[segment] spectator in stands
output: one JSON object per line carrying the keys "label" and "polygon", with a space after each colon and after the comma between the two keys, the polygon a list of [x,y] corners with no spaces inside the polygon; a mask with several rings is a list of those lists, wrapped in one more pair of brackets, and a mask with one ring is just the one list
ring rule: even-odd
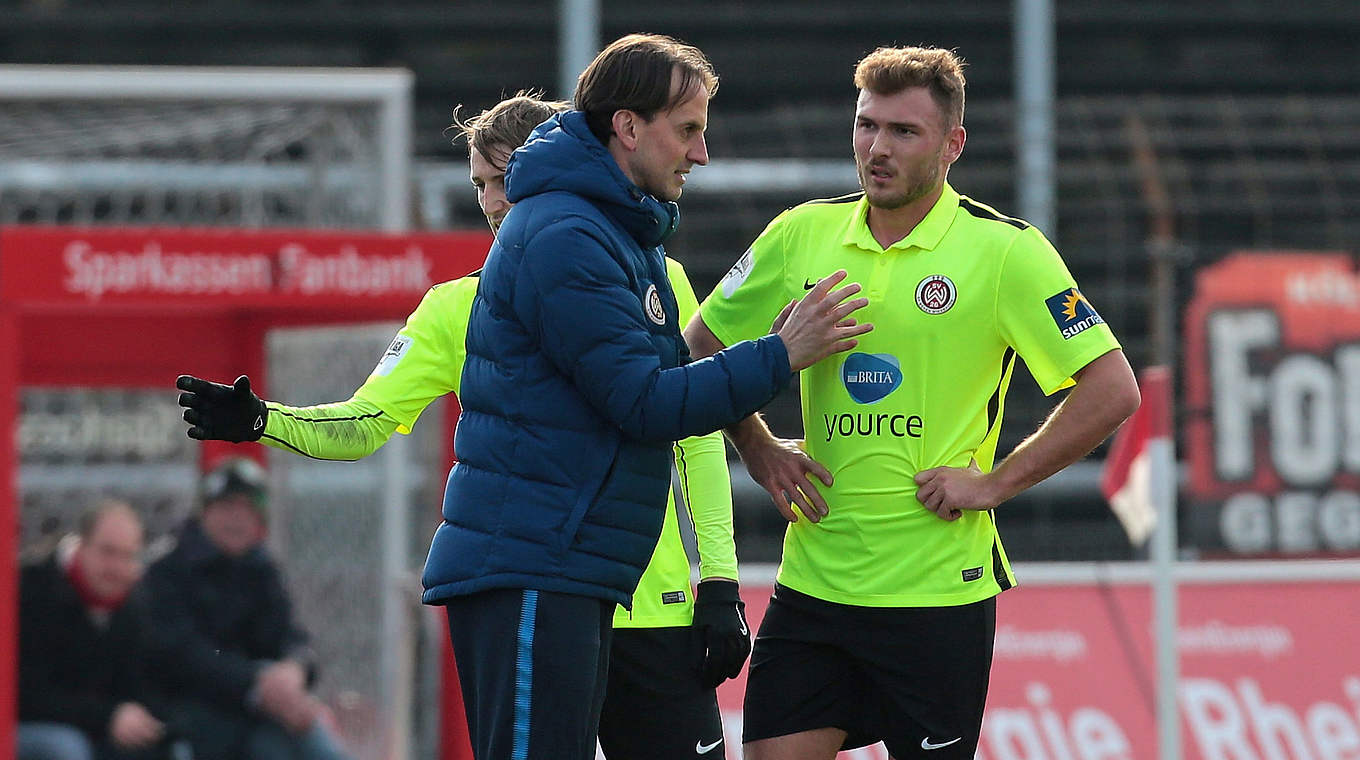
{"label": "spectator in stands", "polygon": [[81,517],[78,534],[64,538],[44,560],[21,570],[20,589],[19,717],[17,755],[20,760],[69,760],[157,758],[166,727],[148,703],[144,645],[148,619],[144,599],[133,593],[142,574],[143,526],[136,512],[126,502],[108,499]]}
{"label": "spectator in stands", "polygon": [[172,550],[152,565],[146,580],[155,622],[152,644],[157,677],[171,699],[170,716],[192,745],[196,760],[328,760],[345,756],[326,725],[324,705],[308,691],[315,674],[307,636],[297,625],[278,569],[263,547],[267,526],[267,490],[263,469],[251,459],[235,458],[224,461],[202,478],[200,514],[185,523]]}

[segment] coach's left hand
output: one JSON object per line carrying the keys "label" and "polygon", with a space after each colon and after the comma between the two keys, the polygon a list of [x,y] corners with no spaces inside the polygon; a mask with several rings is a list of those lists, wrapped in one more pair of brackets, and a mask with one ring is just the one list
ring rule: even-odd
{"label": "coach's left hand", "polygon": [[921,504],[945,521],[953,521],[962,517],[962,510],[986,510],[997,506],[1000,500],[995,498],[988,474],[981,471],[976,462],[970,462],[969,466],[964,468],[943,466],[921,471],[914,477],[918,488],[916,497]]}
{"label": "coach's left hand", "polygon": [[701,649],[701,682],[705,688],[714,688],[728,678],[737,677],[751,650],[749,630],[744,613],[744,602],[740,599],[738,582],[731,580],[712,579],[699,582],[694,609],[693,624]]}

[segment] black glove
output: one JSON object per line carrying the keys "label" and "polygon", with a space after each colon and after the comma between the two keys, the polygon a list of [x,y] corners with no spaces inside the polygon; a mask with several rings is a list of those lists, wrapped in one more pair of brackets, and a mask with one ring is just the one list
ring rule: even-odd
{"label": "black glove", "polygon": [[251,390],[249,377],[241,375],[232,386],[216,383],[186,375],[177,377],[176,387],[185,393],[180,394],[178,404],[186,408],[182,418],[191,425],[187,432],[189,437],[198,440],[222,440],[232,442],[256,441],[263,435],[268,413],[265,403]]}
{"label": "black glove", "polygon": [[727,679],[737,676],[751,651],[749,629],[744,613],[744,602],[740,599],[738,582],[728,580],[707,580],[699,583],[694,607],[693,628],[696,632],[701,652],[700,677],[705,688],[715,687]]}

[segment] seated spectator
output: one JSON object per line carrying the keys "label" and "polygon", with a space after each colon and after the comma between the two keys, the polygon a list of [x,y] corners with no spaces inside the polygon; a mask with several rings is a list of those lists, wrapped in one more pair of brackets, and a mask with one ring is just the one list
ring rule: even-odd
{"label": "seated spectator", "polygon": [[109,499],[81,517],[78,534],[65,538],[45,560],[22,569],[20,584],[19,722],[17,734],[18,760],[82,760],[162,757],[165,726],[148,705],[144,642],[148,618],[143,599],[133,592],[142,574],[143,526],[136,512],[126,503]]}
{"label": "seated spectator", "polygon": [[201,482],[202,509],[180,529],[174,548],[149,568],[146,585],[152,606],[155,633],[152,637],[154,673],[170,699],[169,712],[174,724],[192,745],[196,760],[324,760],[346,757],[322,719],[327,709],[308,690],[314,671],[306,634],[297,626],[278,568],[263,548],[267,525],[267,488],[263,469],[250,459],[228,459],[208,473]]}

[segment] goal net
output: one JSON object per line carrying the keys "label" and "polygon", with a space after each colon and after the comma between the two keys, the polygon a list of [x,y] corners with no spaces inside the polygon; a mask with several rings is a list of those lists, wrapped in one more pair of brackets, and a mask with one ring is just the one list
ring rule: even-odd
{"label": "goal net", "polygon": [[409,221],[412,75],[407,70],[241,69],[121,67],[0,66],[0,223],[14,223],[406,229]]}

